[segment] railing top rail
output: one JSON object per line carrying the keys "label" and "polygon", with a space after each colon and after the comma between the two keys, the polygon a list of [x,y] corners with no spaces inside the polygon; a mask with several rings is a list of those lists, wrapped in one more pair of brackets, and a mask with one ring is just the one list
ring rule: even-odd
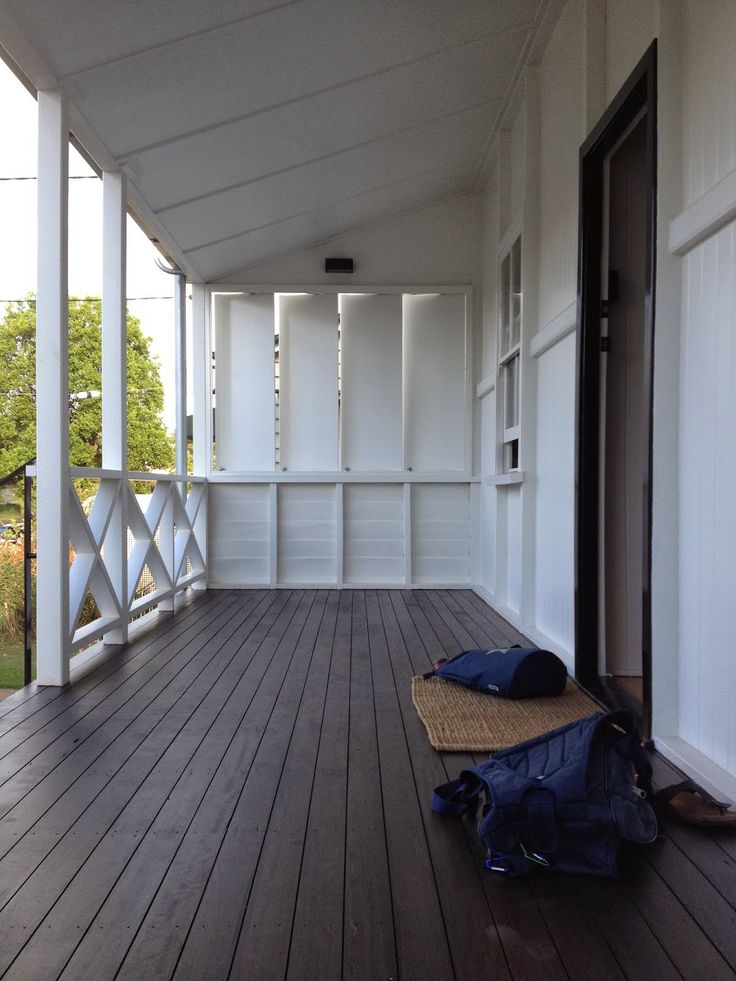
{"label": "railing top rail", "polygon": [[[159,472],[125,471],[109,469],[69,466],[69,478],[104,479],[119,479],[124,478],[129,480],[152,481],[150,482],[202,483],[206,482],[206,478],[199,476]],[[37,476],[37,467],[28,465],[26,470],[29,476]]]}
{"label": "railing top rail", "polygon": [[22,464],[10,473],[0,478],[0,487],[11,482],[26,473],[31,474],[31,471],[35,471],[35,457]]}

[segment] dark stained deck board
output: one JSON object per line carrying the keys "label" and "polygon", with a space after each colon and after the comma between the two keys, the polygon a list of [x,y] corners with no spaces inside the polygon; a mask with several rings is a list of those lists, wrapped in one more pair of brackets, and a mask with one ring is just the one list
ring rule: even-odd
{"label": "dark stained deck board", "polygon": [[342,976],[343,950],[344,887],[348,759],[350,660],[340,654],[346,651],[350,641],[350,619],[343,599],[341,612],[332,629],[331,661],[325,701],[325,707],[308,816],[305,826],[299,881],[295,902],[287,975],[293,981],[312,977],[335,981]]}
{"label": "dark stained deck board", "polygon": [[[56,745],[50,744],[47,751],[39,755],[5,783],[2,789],[3,801],[0,816],[12,808],[12,821],[9,825],[15,838],[37,820],[78,781],[84,782],[75,786],[74,800],[77,805],[82,798],[81,787],[96,783],[99,790],[116,771],[116,766],[125,764],[132,752],[177,703],[190,687],[201,684],[203,673],[211,660],[218,655],[217,643],[208,644],[209,637],[215,637],[219,625],[221,640],[232,624],[247,623],[255,598],[233,609],[233,616],[228,619],[226,613],[215,618],[160,671],[139,688],[121,707],[117,699],[110,699],[98,714],[98,727],[91,727],[88,718],[79,735],[75,736],[73,726]],[[255,603],[256,614],[263,616],[271,601],[267,595]],[[0,825],[0,857],[8,849],[4,829]]]}
{"label": "dark stained deck board", "polygon": [[[0,710],[0,939],[0,976],[10,979],[230,979],[478,981],[492,979],[736,979],[736,835],[673,825],[650,850],[624,852],[621,879],[612,882],[543,875],[515,882],[483,872],[481,847],[471,823],[442,820],[429,811],[430,790],[476,760],[472,755],[433,752],[411,702],[410,677],[465,647],[524,643],[524,637],[470,590],[253,591],[208,592],[112,656],[79,682],[63,690],[31,687]],[[678,780],[677,771],[657,756],[655,778],[661,784]]]}
{"label": "dark stained deck board", "polygon": [[[48,960],[72,954],[68,947],[75,939],[77,925],[94,915],[137,847],[180,782],[186,787],[190,782],[181,778],[194,775],[193,759],[226,704],[243,671],[236,658],[224,659],[224,670],[208,680],[210,685],[203,697],[193,697],[177,727],[165,732],[165,741],[152,740],[132,756],[124,768],[125,778],[110,784],[84,813],[63,845],[57,845],[28,878],[22,889],[15,894],[3,912],[16,932],[35,930],[8,976],[25,978],[42,975]],[[0,966],[14,954],[14,945],[6,944],[0,951]]]}
{"label": "dark stained deck board", "polygon": [[[123,970],[132,977],[139,970],[141,976],[170,976],[177,954],[172,934],[183,942],[185,929],[191,918],[188,912],[203,888],[213,860],[213,850],[221,839],[241,787],[241,781],[232,781],[233,773],[248,772],[272,701],[268,695],[285,675],[277,656],[279,647],[265,641],[264,634],[244,643],[237,655],[247,664],[228,702],[198,750],[203,766],[197,766],[195,756],[189,778],[180,782],[110,892],[69,963],[65,976],[114,977],[122,958],[135,965],[129,951],[142,931],[150,939],[145,964]],[[277,633],[284,630],[294,611],[294,605],[283,608],[274,624]],[[101,955],[97,948],[100,936],[115,935],[120,947],[109,944]],[[121,935],[114,930],[120,908],[125,908],[127,932]]]}
{"label": "dark stained deck board", "polygon": [[[73,685],[73,697],[77,698],[90,686],[98,683],[103,677],[117,670],[120,665],[136,656],[164,634],[170,635],[174,628],[173,619],[179,627],[190,615],[206,613],[212,599],[203,592],[194,595],[189,601],[182,605],[176,614],[161,614],[154,625],[150,625],[144,633],[131,639],[130,643],[110,653],[104,664],[98,667],[93,678],[86,676]],[[16,724],[56,699],[69,694],[70,689],[45,686],[33,682],[0,701],[0,735]]]}
{"label": "dark stained deck board", "polygon": [[[37,756],[50,747],[57,749],[56,741],[75,727],[85,735],[94,730],[96,720],[110,713],[111,704],[117,709],[137,690],[181,652],[180,642],[175,638],[167,643],[163,638],[160,645],[153,645],[153,656],[145,658],[141,663],[130,661],[77,698],[74,685],[47,707],[17,725],[3,737],[0,761],[0,785],[16,772],[32,760],[37,765]],[[180,638],[187,640],[198,636],[199,622],[188,623]],[[237,611],[238,598],[232,596],[218,605],[218,611]]]}
{"label": "dark stained deck board", "polygon": [[351,591],[344,594],[351,609],[349,722],[344,904],[343,971],[347,976],[357,976],[362,970],[367,977],[393,977],[396,973],[396,947],[386,831],[382,793],[373,681],[365,600],[363,592]]}

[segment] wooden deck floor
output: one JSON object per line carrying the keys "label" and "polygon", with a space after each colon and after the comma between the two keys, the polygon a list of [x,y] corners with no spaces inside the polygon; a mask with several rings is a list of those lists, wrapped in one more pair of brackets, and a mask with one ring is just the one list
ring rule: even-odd
{"label": "wooden deck floor", "polygon": [[0,706],[0,977],[28,981],[51,979],[226,979],[481,981],[485,979],[723,979],[736,977],[736,837],[675,827],[645,854],[627,854],[621,880],[604,882],[552,876],[513,881],[482,872],[474,829],[430,814],[430,791],[473,760],[432,751],[410,700],[409,679],[441,655],[475,645],[514,643],[520,635],[471,593],[463,591],[291,591],[209,592],[67,690],[25,688]]}

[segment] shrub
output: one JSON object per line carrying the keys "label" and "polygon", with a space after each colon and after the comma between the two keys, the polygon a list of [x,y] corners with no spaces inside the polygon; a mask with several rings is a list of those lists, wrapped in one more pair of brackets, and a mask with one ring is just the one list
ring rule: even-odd
{"label": "shrub", "polygon": [[0,546],[0,636],[9,640],[19,640],[23,637],[24,615],[24,558],[22,542],[15,543],[3,542]]}

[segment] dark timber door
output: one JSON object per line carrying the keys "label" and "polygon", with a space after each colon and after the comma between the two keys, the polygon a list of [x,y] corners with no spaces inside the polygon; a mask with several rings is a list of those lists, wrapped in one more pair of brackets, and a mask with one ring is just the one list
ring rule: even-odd
{"label": "dark timber door", "polygon": [[601,334],[609,339],[601,358],[601,550],[600,569],[601,655],[599,666],[604,676],[613,678],[641,700],[642,652],[642,565],[644,526],[642,484],[645,461],[642,435],[647,412],[644,393],[644,334],[646,250],[646,120],[642,117],[606,157],[604,175],[604,232],[607,225],[607,261],[603,264],[604,290],[607,286],[607,317],[602,318]]}
{"label": "dark timber door", "polygon": [[645,731],[649,726],[651,697],[650,680],[651,423],[655,199],[655,90],[656,49],[653,44],[581,150],[581,215],[579,293],[581,315],[578,336],[578,428],[576,530],[576,671],[581,680],[613,703],[628,704],[642,713]]}

